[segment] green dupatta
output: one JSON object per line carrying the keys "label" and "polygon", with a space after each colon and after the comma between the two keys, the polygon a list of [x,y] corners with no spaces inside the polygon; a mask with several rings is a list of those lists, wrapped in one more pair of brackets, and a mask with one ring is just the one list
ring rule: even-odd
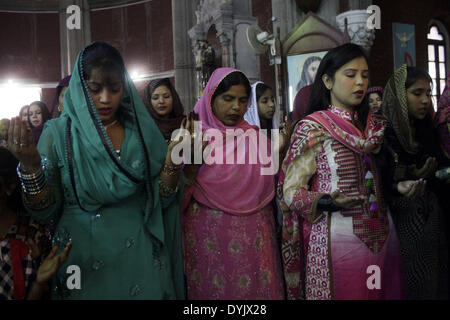
{"label": "green dupatta", "polygon": [[[142,159],[141,165],[131,165],[119,160],[116,154],[98,115],[83,75],[83,54],[88,47],[96,44],[95,41],[79,53],[69,86],[64,97],[64,110],[61,117],[67,121],[58,122],[66,124],[65,132],[71,134],[64,137],[55,137],[55,139],[65,139],[64,143],[56,143],[57,146],[65,146],[64,154],[67,158],[63,160],[72,170],[72,185],[81,208],[86,211],[94,211],[105,205],[116,203],[136,192],[141,184],[145,183],[148,196],[145,207],[145,222],[149,232],[163,244],[165,237],[164,221],[159,192],[158,178],[167,152],[167,145],[157,126],[149,115],[129,75],[125,71],[124,94],[120,107],[126,107],[131,111],[132,121],[128,121],[125,126],[132,129],[125,132],[132,134],[131,139],[138,139],[141,146],[138,158]],[[178,205],[183,190],[180,188],[176,205],[172,209],[171,215],[179,215]],[[166,217],[176,224],[175,217]],[[171,229],[165,231],[171,233]],[[67,131],[70,126],[70,132]]]}

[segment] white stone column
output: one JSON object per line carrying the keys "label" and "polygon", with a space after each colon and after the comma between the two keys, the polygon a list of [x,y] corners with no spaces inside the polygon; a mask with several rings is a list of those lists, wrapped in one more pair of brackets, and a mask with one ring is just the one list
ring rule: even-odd
{"label": "white stone column", "polygon": [[172,13],[173,35],[174,64],[175,80],[175,87],[185,108],[185,113],[187,113],[193,109],[197,100],[196,78],[194,57],[192,51],[192,46],[188,31],[195,23],[195,5],[192,0],[172,0]]}
{"label": "white stone column", "polygon": [[[62,78],[72,73],[78,54],[83,48],[91,42],[90,15],[90,9],[87,0],[60,0],[59,3],[60,30],[61,70],[61,76]],[[67,26],[67,21],[74,13],[67,14],[67,8],[72,5],[77,5],[80,9],[80,29],[76,28],[70,31]]]}

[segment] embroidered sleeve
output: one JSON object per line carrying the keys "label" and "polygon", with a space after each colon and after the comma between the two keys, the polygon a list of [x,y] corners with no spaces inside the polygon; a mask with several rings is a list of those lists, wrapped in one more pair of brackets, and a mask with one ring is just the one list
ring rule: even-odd
{"label": "embroidered sleeve", "polygon": [[283,164],[283,169],[285,177],[282,188],[283,200],[287,207],[292,211],[296,211],[310,222],[314,222],[321,218],[321,213],[317,208],[318,201],[325,195],[320,192],[311,191],[309,185],[309,181],[316,173],[317,168],[316,159],[322,148],[323,142],[330,136],[317,125],[308,121],[304,121],[295,131],[288,155]]}

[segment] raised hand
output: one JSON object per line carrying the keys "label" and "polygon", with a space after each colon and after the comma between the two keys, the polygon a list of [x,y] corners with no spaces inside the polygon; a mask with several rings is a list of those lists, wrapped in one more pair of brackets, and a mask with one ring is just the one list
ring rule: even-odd
{"label": "raised hand", "polygon": [[347,196],[340,191],[341,190],[337,190],[330,194],[334,205],[341,208],[347,209],[355,207],[363,204],[367,197],[363,196]]}
{"label": "raised hand", "polygon": [[432,157],[428,157],[425,163],[422,168],[418,169],[415,165],[413,165],[409,168],[413,171],[414,175],[420,178],[428,178],[434,175],[438,165],[436,158]]}
{"label": "raised hand", "polygon": [[399,182],[397,185],[398,192],[405,196],[405,197],[412,198],[419,196],[421,196],[424,194],[426,185],[426,181],[422,179],[418,179],[420,180],[410,180]]}
{"label": "raised hand", "polygon": [[12,118],[8,132],[8,143],[7,145],[10,152],[20,161],[22,169],[28,172],[34,171],[38,169],[40,164],[41,159],[39,154],[35,145],[34,138],[31,129],[25,121],[22,121],[20,117]]}
{"label": "raised hand", "polygon": [[288,116],[285,116],[284,121],[282,125],[282,127],[280,131],[280,147],[279,147],[282,152],[288,147],[293,129],[291,118],[290,120]]}

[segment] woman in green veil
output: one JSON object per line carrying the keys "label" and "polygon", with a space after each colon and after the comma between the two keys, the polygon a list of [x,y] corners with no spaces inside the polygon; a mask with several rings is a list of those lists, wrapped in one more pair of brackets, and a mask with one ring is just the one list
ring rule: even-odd
{"label": "woman in green veil", "polygon": [[54,298],[71,299],[185,299],[183,272],[179,203],[183,192],[183,180],[180,166],[173,164],[170,155],[171,150],[181,139],[167,145],[158,128],[149,114],[125,68],[124,63],[117,49],[103,42],[95,42],[80,52],[63,102],[65,107],[61,117],[47,122],[36,150],[32,142],[33,136],[29,128],[17,118],[12,119],[9,135],[8,147],[20,161],[17,172],[21,179],[24,203],[32,216],[43,223],[56,218],[57,224],[54,242],[61,250],[69,241],[72,245],[70,254],[53,279],[51,289]]}

